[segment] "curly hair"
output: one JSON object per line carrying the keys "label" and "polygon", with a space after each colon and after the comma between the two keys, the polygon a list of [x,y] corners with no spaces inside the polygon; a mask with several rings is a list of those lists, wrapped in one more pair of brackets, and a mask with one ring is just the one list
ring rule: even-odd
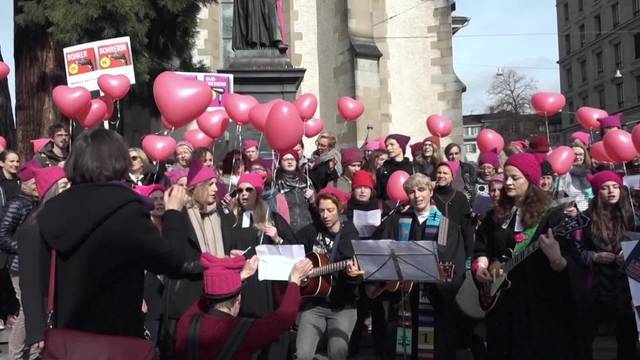
{"label": "curly hair", "polygon": [[624,232],[633,229],[633,214],[630,203],[627,189],[621,185],[619,198],[618,202],[612,206],[607,206],[600,201],[598,193],[591,201],[591,205],[588,211],[591,220],[590,227],[592,241],[604,250],[615,251],[620,251],[620,242],[624,236]]}
{"label": "curly hair", "polygon": [[[530,228],[540,223],[544,214],[545,210],[552,199],[549,194],[541,189],[536,185],[530,183],[522,203],[527,205],[523,209],[523,224],[525,228]],[[515,204],[515,200],[511,197],[507,196],[505,188],[503,187],[500,198],[494,212],[493,219],[497,224],[501,224],[509,220],[512,215],[512,209]]]}

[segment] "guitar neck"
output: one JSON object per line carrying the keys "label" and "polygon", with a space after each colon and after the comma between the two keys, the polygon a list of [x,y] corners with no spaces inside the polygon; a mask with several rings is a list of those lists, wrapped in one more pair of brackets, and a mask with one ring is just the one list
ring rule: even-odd
{"label": "guitar neck", "polygon": [[539,241],[535,241],[524,249],[521,253],[516,255],[505,263],[503,266],[503,270],[506,272],[510,271],[516,266],[523,261],[530,255],[534,253],[535,251],[539,249]]}
{"label": "guitar neck", "polygon": [[327,265],[315,268],[310,273],[309,277],[314,277],[327,275],[339,271],[344,270],[347,266],[349,259],[344,260],[337,262],[331,263]]}

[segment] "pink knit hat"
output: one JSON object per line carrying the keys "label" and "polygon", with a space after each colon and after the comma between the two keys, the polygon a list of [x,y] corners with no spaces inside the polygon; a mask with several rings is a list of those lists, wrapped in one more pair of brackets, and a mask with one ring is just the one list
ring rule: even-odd
{"label": "pink knit hat", "polygon": [[196,160],[192,162],[187,175],[187,186],[190,187],[217,177],[217,173],[207,166],[205,166],[200,160]]}
{"label": "pink knit hat", "polygon": [[193,149],[193,145],[188,142],[183,140],[184,141],[179,141],[176,145],[176,152],[179,147],[187,147],[190,152],[193,152],[194,148]]}
{"label": "pink knit hat", "polygon": [[243,256],[238,256],[227,258],[217,257],[210,253],[206,252],[201,255],[200,261],[204,269],[203,280],[204,293],[207,297],[218,298],[225,298],[233,296],[239,292],[242,286],[240,274],[246,261]]}
{"label": "pink knit hat", "polygon": [[493,151],[489,151],[489,152],[482,153],[479,155],[478,162],[479,166],[483,166],[481,165],[486,164],[492,165],[495,169],[499,169],[500,167],[500,163],[498,155],[494,152]]}
{"label": "pink knit hat", "polygon": [[612,181],[616,183],[620,186],[624,185],[623,184],[623,175],[612,171],[602,171],[592,175],[587,175],[587,177],[592,186],[592,190],[594,193],[597,192],[604,183]]}
{"label": "pink knit hat", "polygon": [[436,167],[444,166],[442,165],[449,167],[451,171],[454,178],[460,169],[460,165],[459,162],[455,161],[444,161],[437,165],[439,166]]}
{"label": "pink knit hat", "polygon": [[188,175],[189,169],[184,169],[180,168],[182,169],[174,169],[170,171],[165,173],[165,175],[169,180],[172,185],[174,185],[182,178],[186,178]]}
{"label": "pink knit hat", "polygon": [[50,138],[41,138],[37,139],[30,140],[31,144],[32,142],[34,152],[37,153],[41,151],[43,147],[44,147],[52,141]]}
{"label": "pink knit hat", "polygon": [[24,182],[32,180],[35,176],[35,174],[34,169],[41,168],[40,164],[34,159],[22,164],[18,170],[18,176],[21,181]]}
{"label": "pink knit hat", "polygon": [[622,122],[621,120],[623,113],[617,113],[619,114],[611,115],[603,118],[597,119],[599,120],[601,129],[613,127],[621,128],[622,126]]}
{"label": "pink knit hat", "polygon": [[238,187],[243,183],[247,183],[254,187],[259,195],[260,194],[261,194],[264,189],[264,180],[262,176],[256,173],[243,173],[240,177],[237,183]]}
{"label": "pink knit hat", "polygon": [[163,192],[166,190],[164,186],[160,184],[153,184],[149,185],[142,185],[134,186],[133,190],[142,196],[146,197],[150,197],[151,194],[157,191],[159,191]]}
{"label": "pink knit hat", "polygon": [[66,177],[64,169],[60,167],[56,166],[41,168],[34,168],[33,170],[37,189],[40,200],[42,200],[46,194],[51,188],[55,184],[60,180]]}
{"label": "pink knit hat", "polygon": [[365,150],[372,151],[378,150],[380,147],[380,142],[376,140],[368,140],[365,145],[364,148]]}
{"label": "pink knit hat", "polygon": [[513,166],[520,170],[528,181],[533,184],[537,186],[539,184],[541,176],[541,169],[540,164],[532,154],[528,153],[518,153],[508,158],[504,166]]}
{"label": "pink knit hat", "polygon": [[343,167],[345,167],[354,163],[358,162],[362,162],[362,155],[359,149],[355,148],[346,148],[341,150],[341,163]]}
{"label": "pink knit hat", "polygon": [[351,196],[350,194],[335,187],[326,187],[319,191],[318,195],[327,194],[329,194],[335,196],[342,204],[342,205],[346,207],[349,200]]}
{"label": "pink knit hat", "polygon": [[570,137],[571,140],[578,140],[582,142],[587,147],[590,143],[590,134],[587,133],[582,131],[577,131],[573,133],[572,133]]}
{"label": "pink knit hat", "polygon": [[244,150],[248,149],[252,147],[256,147],[257,148],[259,144],[258,145],[258,141],[252,139],[248,139],[244,141],[243,142],[243,148]]}
{"label": "pink knit hat", "polygon": [[403,154],[406,153],[406,148],[410,140],[410,137],[402,134],[391,134],[386,137],[384,142],[386,146],[386,142],[390,139],[394,139],[399,145],[403,152]]}

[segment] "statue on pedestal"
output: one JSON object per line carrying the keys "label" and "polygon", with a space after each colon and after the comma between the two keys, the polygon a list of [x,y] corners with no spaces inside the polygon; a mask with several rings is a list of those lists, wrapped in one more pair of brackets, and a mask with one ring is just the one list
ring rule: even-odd
{"label": "statue on pedestal", "polygon": [[289,47],[283,40],[284,27],[279,22],[284,19],[282,13],[281,0],[234,0],[233,28],[232,33],[232,46],[234,50],[256,49],[267,48],[276,48],[281,53],[285,53]]}

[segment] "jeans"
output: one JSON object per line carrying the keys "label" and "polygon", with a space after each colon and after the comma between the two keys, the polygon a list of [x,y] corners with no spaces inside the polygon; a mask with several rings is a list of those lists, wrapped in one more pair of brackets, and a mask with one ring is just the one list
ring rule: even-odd
{"label": "jeans", "polygon": [[328,358],[334,360],[347,359],[349,351],[349,340],[357,319],[357,312],[356,308],[337,310],[319,306],[315,306],[300,313],[298,330],[296,342],[297,354],[297,359],[302,360],[309,360],[313,359],[316,351],[317,344],[326,331],[328,340]]}

